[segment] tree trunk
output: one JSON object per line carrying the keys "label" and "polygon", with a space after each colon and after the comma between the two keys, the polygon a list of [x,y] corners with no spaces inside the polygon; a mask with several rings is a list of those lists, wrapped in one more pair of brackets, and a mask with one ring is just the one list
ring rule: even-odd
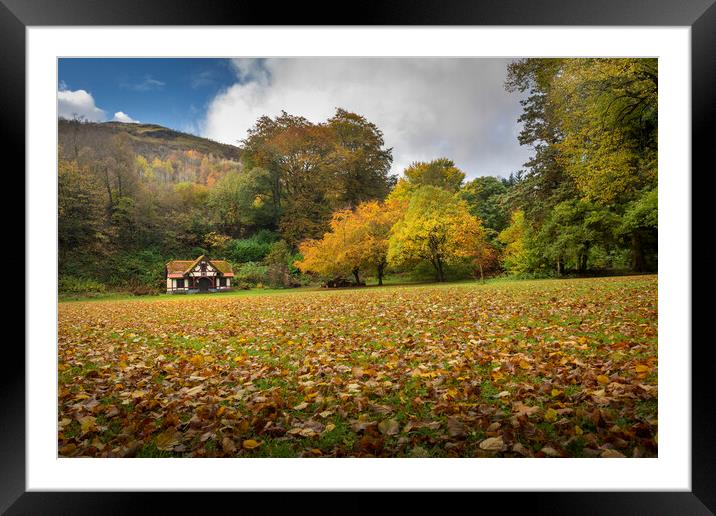
{"label": "tree trunk", "polygon": [[580,255],[579,260],[579,272],[582,273],[586,272],[587,264],[587,253],[585,252]]}
{"label": "tree trunk", "polygon": [[378,283],[379,287],[383,285],[383,280],[385,264],[384,263],[380,263],[377,267]]}
{"label": "tree trunk", "polygon": [[355,280],[356,285],[360,284],[359,271],[358,267],[357,269],[353,269],[352,273],[353,273]]}
{"label": "tree trunk", "polygon": [[442,262],[440,258],[437,258],[435,263],[436,265],[436,269],[438,278],[438,282],[443,282],[444,280],[444,275],[443,266]]}
{"label": "tree trunk", "polygon": [[110,215],[112,214],[114,205],[113,199],[110,179],[109,175],[109,171],[106,166],[104,170],[105,172],[105,182],[108,194],[108,211]]}
{"label": "tree trunk", "polygon": [[560,276],[562,275],[563,269],[562,261],[561,257],[557,259],[557,275]]}
{"label": "tree trunk", "polygon": [[117,178],[118,190],[118,196],[119,198],[123,197],[122,178],[122,176],[121,171],[118,170],[116,174]]}
{"label": "tree trunk", "polygon": [[481,261],[479,264],[480,277],[481,283],[485,284],[484,278],[483,267]]}
{"label": "tree trunk", "polygon": [[646,268],[645,258],[644,257],[643,248],[640,235],[637,233],[633,233],[631,239],[632,263],[632,269],[636,272],[643,272]]}

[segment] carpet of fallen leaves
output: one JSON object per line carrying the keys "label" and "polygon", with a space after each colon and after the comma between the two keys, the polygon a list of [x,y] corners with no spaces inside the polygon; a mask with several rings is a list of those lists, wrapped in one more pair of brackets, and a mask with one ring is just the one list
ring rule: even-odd
{"label": "carpet of fallen leaves", "polygon": [[652,457],[657,455],[657,276],[373,288],[336,291],[289,292],[271,295],[174,296],[147,300],[72,302],[59,304],[58,448],[60,456],[153,457]]}

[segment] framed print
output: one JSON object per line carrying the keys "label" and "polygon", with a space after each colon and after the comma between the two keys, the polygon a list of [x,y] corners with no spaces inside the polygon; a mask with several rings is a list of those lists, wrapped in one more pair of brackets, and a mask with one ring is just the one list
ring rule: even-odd
{"label": "framed print", "polygon": [[187,501],[159,491],[468,491],[496,497],[513,490],[524,505],[546,504],[568,514],[587,506],[594,512],[709,513],[713,510],[713,417],[707,346],[692,338],[692,319],[703,305],[692,304],[692,220],[693,164],[705,157],[716,82],[713,60],[716,9],[710,0],[685,4],[589,3],[420,4],[358,13],[347,22],[217,4],[210,11],[197,4],[99,5],[77,0],[53,4],[2,0],[3,126],[9,152],[26,151],[25,345],[5,374],[0,505],[8,514],[110,511],[139,505],[157,509]]}

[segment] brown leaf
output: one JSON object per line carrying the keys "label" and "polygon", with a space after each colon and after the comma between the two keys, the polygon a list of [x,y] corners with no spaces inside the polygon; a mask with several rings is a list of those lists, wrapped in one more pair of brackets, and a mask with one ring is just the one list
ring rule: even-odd
{"label": "brown leaf", "polygon": [[498,436],[499,437],[494,437],[488,438],[480,442],[479,446],[482,450],[491,451],[501,451],[504,447],[504,443],[502,437]]}
{"label": "brown leaf", "polygon": [[613,449],[605,449],[600,455],[600,457],[605,458],[625,458],[625,455],[624,455],[618,451]]}
{"label": "brown leaf", "polygon": [[222,440],[222,448],[225,453],[230,454],[234,454],[236,451],[236,446],[233,440],[228,437],[224,437]]}
{"label": "brown leaf", "polygon": [[165,431],[157,435],[155,442],[157,449],[164,451],[172,450],[175,446],[179,444],[181,438],[181,434],[174,428],[170,428]]}
{"label": "brown leaf", "polygon": [[447,423],[448,435],[453,438],[466,436],[467,433],[465,425],[461,421],[454,417],[448,417]]}

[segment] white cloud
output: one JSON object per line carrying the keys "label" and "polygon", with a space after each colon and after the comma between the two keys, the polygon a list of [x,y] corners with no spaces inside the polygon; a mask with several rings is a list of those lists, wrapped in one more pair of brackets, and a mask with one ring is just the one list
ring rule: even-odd
{"label": "white cloud", "polygon": [[114,113],[114,116],[113,121],[115,121],[127,123],[141,123],[137,120],[135,120],[125,113],[121,111]]}
{"label": "white cloud", "polygon": [[138,83],[124,83],[120,86],[136,91],[140,91],[143,92],[162,89],[166,84],[165,82],[152,78],[150,75],[146,75],[142,81]]}
{"label": "white cloud", "polygon": [[516,140],[517,120],[521,110],[518,96],[503,91],[508,59],[398,58],[283,58],[261,60],[239,59],[233,61],[237,82],[217,95],[209,104],[202,128],[202,135],[222,142],[236,144],[261,115],[277,116],[283,110],[318,123],[333,115],[337,106],[363,115],[383,131],[386,145],[393,148],[393,172],[400,172],[412,161],[428,160],[444,156],[454,160],[470,177],[482,175],[506,175],[519,169],[529,156],[529,149],[520,146]]}
{"label": "white cloud", "polygon": [[75,116],[82,117],[89,121],[96,122],[104,121],[106,117],[106,112],[95,105],[95,101],[91,94],[84,90],[71,91],[66,89],[58,91],[58,116],[62,118],[73,119]]}

